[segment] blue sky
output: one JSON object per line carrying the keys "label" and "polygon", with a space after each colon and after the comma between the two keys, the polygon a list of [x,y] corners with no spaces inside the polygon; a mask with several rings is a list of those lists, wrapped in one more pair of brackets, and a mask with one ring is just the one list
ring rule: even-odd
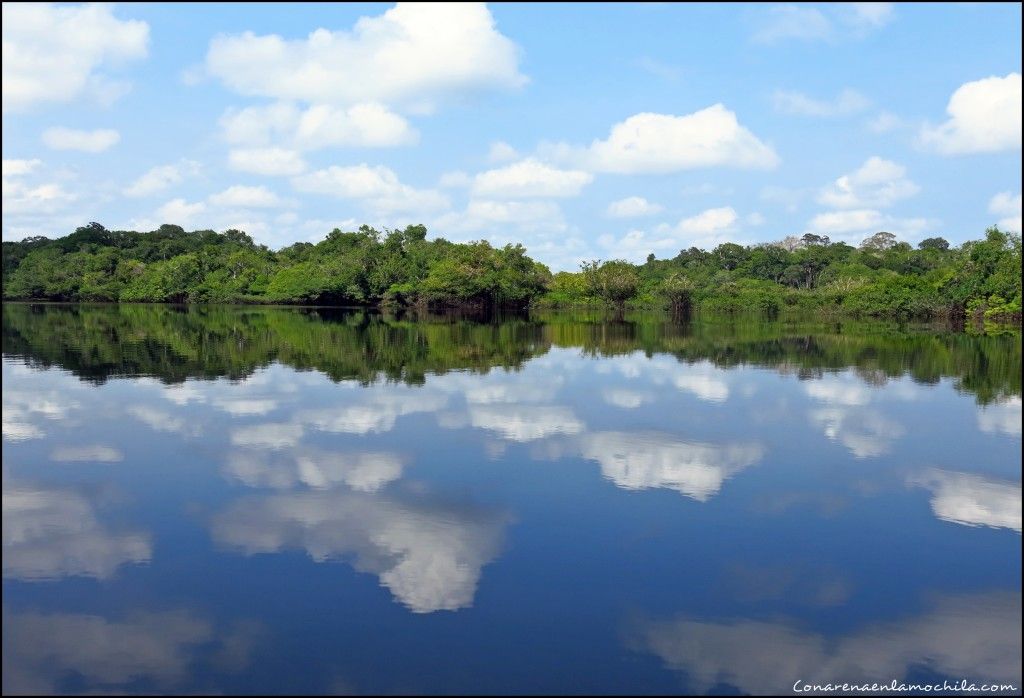
{"label": "blue sky", "polygon": [[301,5],[18,5],[3,5],[3,239],[63,235],[94,219],[111,228],[151,229],[168,221],[189,229],[238,227],[275,249],[299,240],[317,241],[334,227],[427,225],[431,234],[458,240],[520,241],[553,269],[574,269],[581,259],[669,257],[693,245],[710,249],[724,240],[757,244],[811,231],[854,243],[882,229],[913,242],[938,234],[957,244],[995,224],[1021,230],[1021,4],[693,4]]}

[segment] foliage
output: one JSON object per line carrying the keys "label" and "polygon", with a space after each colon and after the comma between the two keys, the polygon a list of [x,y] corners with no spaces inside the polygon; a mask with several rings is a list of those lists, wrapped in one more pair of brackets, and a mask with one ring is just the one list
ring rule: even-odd
{"label": "foliage", "polygon": [[608,304],[621,312],[628,306],[664,306],[683,312],[702,309],[728,313],[797,311],[895,318],[958,317],[983,321],[1020,322],[1021,299],[1021,238],[991,227],[982,239],[954,247],[941,237],[927,238],[915,248],[885,231],[868,236],[858,248],[811,232],[775,243],[748,246],[724,242],[710,251],[691,247],[666,260],[650,255],[638,266],[622,260],[585,262],[579,271],[551,274],[547,267],[531,259],[522,245],[495,247],[487,242],[452,243],[442,238],[428,239],[424,225],[380,231],[365,225],[354,231],[333,230],[319,243],[300,242],[274,252],[238,230],[188,232],[176,225],[163,225],[151,232],[112,231],[92,222],[57,240],[36,236],[17,242],[3,242],[3,298],[19,300],[282,304],[496,308]]}

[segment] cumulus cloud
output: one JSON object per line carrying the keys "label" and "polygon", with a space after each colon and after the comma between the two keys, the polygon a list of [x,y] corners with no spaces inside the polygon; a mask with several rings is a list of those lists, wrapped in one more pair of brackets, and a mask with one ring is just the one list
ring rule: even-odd
{"label": "cumulus cloud", "polygon": [[685,116],[651,113],[636,114],[613,126],[607,139],[594,141],[582,158],[593,171],[634,174],[647,173],[667,173],[705,167],[725,166],[749,169],[772,169],[780,161],[774,150],[741,125],[734,113],[720,103]]}
{"label": "cumulus cloud", "polygon": [[80,492],[24,483],[13,482],[5,473],[3,481],[2,537],[3,541],[3,577],[25,580],[54,579],[69,576],[83,576],[104,579],[112,577],[117,569],[124,564],[148,562],[152,554],[152,543],[148,534],[140,531],[115,531],[102,524],[97,517],[95,504]]}
{"label": "cumulus cloud", "polygon": [[279,102],[268,105],[248,107],[240,110],[230,109],[220,120],[226,140],[231,144],[243,146],[267,146],[273,144],[298,150],[311,150],[334,146],[389,147],[416,143],[419,137],[418,132],[402,117],[381,104],[367,103],[344,107],[320,104],[303,109],[291,103]]}
{"label": "cumulus cloud", "polygon": [[761,459],[765,450],[758,444],[728,445],[724,446],[683,441],[666,434],[651,433],[599,432],[580,437],[579,442],[581,455],[600,464],[603,475],[623,489],[668,488],[701,502],[706,501],[719,492],[726,479]]}
{"label": "cumulus cloud", "polygon": [[816,215],[808,222],[808,232],[832,236],[833,241],[845,241],[858,245],[866,235],[884,230],[906,239],[915,240],[937,224],[934,220],[923,218],[902,218],[884,214],[876,209],[853,209],[849,210],[825,212]]}
{"label": "cumulus cloud", "polygon": [[27,109],[42,103],[65,103],[87,94],[101,101],[108,101],[125,91],[126,86],[113,81],[101,71],[109,66],[146,56],[149,33],[149,26],[144,21],[116,19],[113,14],[113,7],[105,4],[62,6],[46,3],[5,3],[2,9],[3,41],[2,96],[4,112]]}
{"label": "cumulus cloud", "polygon": [[254,208],[272,208],[281,206],[283,202],[276,194],[264,186],[252,186],[234,185],[209,197],[210,203],[218,206],[229,207]]}
{"label": "cumulus cloud", "polygon": [[48,214],[65,207],[77,198],[74,194],[67,192],[59,182],[48,181],[40,181],[42,162],[37,159],[4,159],[2,173],[2,206],[5,217],[12,215],[29,215]]}
{"label": "cumulus cloud", "polygon": [[762,24],[753,37],[757,43],[772,44],[787,40],[819,40],[829,37],[832,32],[832,23],[819,9],[806,5],[783,4],[771,7],[767,12]]}
{"label": "cumulus cloud", "polygon": [[754,42],[769,45],[789,41],[832,41],[843,38],[863,38],[871,31],[884,26],[890,22],[894,14],[892,3],[833,3],[820,9],[808,4],[786,4],[771,6],[761,18],[760,25],[753,36]]}
{"label": "cumulus cloud", "polygon": [[1020,533],[1022,529],[1021,494],[1021,484],[988,479],[977,475],[935,469],[911,478],[910,484],[926,488],[932,492],[931,506],[936,517],[943,520],[969,526],[985,526],[995,528],[1006,528]]}
{"label": "cumulus cloud", "polygon": [[293,150],[275,147],[268,148],[244,148],[231,150],[229,154],[229,167],[234,170],[254,174],[273,176],[295,176],[306,170],[306,164],[299,153]]}
{"label": "cumulus cloud", "polygon": [[159,207],[156,212],[156,218],[159,223],[171,223],[187,227],[206,211],[206,204],[202,202],[189,202],[180,197],[171,200]]}
{"label": "cumulus cloud", "polygon": [[772,98],[774,108],[781,113],[804,116],[823,117],[843,116],[860,112],[870,106],[870,100],[860,93],[851,89],[845,89],[833,99],[829,100],[816,99],[795,91],[776,90]]}
{"label": "cumulus cloud", "polygon": [[381,584],[415,614],[471,607],[483,567],[498,554],[507,518],[503,514],[445,503],[339,490],[279,494],[271,497],[243,499],[213,520],[212,533],[214,540],[252,554],[293,549],[303,549],[316,562],[349,560],[357,571],[378,575]]}
{"label": "cumulus cloud", "polygon": [[519,153],[514,147],[503,141],[496,141],[491,144],[488,154],[488,161],[497,164],[513,161],[519,158]]}
{"label": "cumulus cloud", "polygon": [[340,198],[363,200],[370,208],[381,213],[410,212],[426,212],[446,209],[449,205],[448,199],[438,191],[429,189],[417,189],[400,182],[396,174],[387,167],[362,164],[348,167],[333,166],[292,179],[293,186],[299,191],[334,196]]}
{"label": "cumulus cloud", "polygon": [[100,129],[89,131],[58,127],[45,130],[42,135],[43,143],[48,147],[55,150],[75,150],[92,153],[102,152],[116,145],[120,140],[120,135],[118,131],[111,129]]}
{"label": "cumulus cloud", "polygon": [[[614,256],[638,262],[650,253],[673,253],[692,246],[710,248],[727,241],[736,242],[735,236],[739,229],[740,217],[732,207],[720,207],[706,210],[682,219],[674,226],[664,224],[656,226],[651,232],[635,229],[618,238],[608,234],[598,237],[598,243]],[[757,218],[749,222],[756,224]]]}
{"label": "cumulus cloud", "polygon": [[562,170],[530,158],[496,169],[485,171],[475,176],[470,193],[481,198],[498,198],[569,197],[576,196],[594,179],[590,173],[578,170]]}
{"label": "cumulus cloud", "polygon": [[923,145],[940,153],[950,155],[1001,151],[1021,148],[1022,138],[1022,79],[1020,73],[1011,73],[1003,77],[994,76],[962,84],[951,96],[946,111],[951,118],[938,126],[924,125],[921,130],[920,138]]}
{"label": "cumulus cloud", "polygon": [[649,393],[626,389],[606,389],[602,391],[602,398],[608,404],[625,409],[634,409],[644,404],[653,400],[653,396]]}
{"label": "cumulus cloud", "polygon": [[616,218],[623,218],[649,216],[659,214],[663,209],[662,205],[650,202],[645,198],[637,196],[633,196],[615,201],[610,204],[607,209],[606,214],[611,217]]}
{"label": "cumulus cloud", "polygon": [[1009,192],[1002,192],[994,196],[990,201],[988,209],[990,213],[1001,216],[997,224],[1003,230],[1021,233],[1022,229],[1022,198],[1020,193],[1014,196]]}
{"label": "cumulus cloud", "polygon": [[494,224],[507,225],[520,230],[528,230],[543,228],[556,231],[564,228],[564,221],[560,207],[556,203],[548,201],[510,201],[470,200],[463,211],[444,214],[434,223],[437,229],[447,232],[475,232],[493,229]]}
{"label": "cumulus cloud", "polygon": [[277,35],[258,36],[250,32],[237,35],[221,35],[212,39],[206,59],[207,71],[239,94],[315,103],[354,104],[372,102],[428,109],[446,97],[488,89],[520,88],[527,80],[518,70],[519,51],[515,44],[498,31],[491,13],[483,3],[449,4],[399,3],[381,15],[359,19],[351,31],[318,29],[304,39],[289,40]]}
{"label": "cumulus cloud", "polygon": [[176,163],[153,167],[137,179],[121,192],[125,195],[131,197],[143,197],[158,193],[183,182],[188,177],[198,174],[200,167],[200,163],[190,160],[182,160]]}
{"label": "cumulus cloud", "polygon": [[915,183],[906,178],[906,168],[900,164],[872,155],[859,169],[840,177],[832,184],[822,190],[818,198],[819,203],[830,207],[846,209],[859,209],[891,206],[895,202],[915,195],[920,189]]}

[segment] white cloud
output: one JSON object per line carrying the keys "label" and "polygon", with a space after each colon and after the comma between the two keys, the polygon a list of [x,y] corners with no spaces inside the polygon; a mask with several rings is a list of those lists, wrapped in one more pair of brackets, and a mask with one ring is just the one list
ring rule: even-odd
{"label": "white cloud", "polygon": [[159,224],[169,223],[186,227],[195,222],[195,218],[206,212],[206,205],[202,202],[189,203],[184,198],[176,198],[167,202],[158,208],[156,212],[156,218]]}
{"label": "white cloud", "polygon": [[873,155],[859,168],[853,172],[839,177],[834,183],[822,190],[818,198],[818,202],[829,207],[848,209],[858,209],[890,206],[898,201],[915,195],[920,189],[915,183],[905,177],[906,171],[905,167],[894,162]]}
{"label": "white cloud", "polygon": [[936,127],[926,125],[921,128],[920,137],[924,145],[943,154],[965,154],[1020,149],[1022,140],[1022,81],[1020,73],[1011,73],[1004,77],[994,76],[963,84],[952,94],[946,110],[951,119]]}
{"label": "white cloud", "polygon": [[15,214],[23,215],[42,214],[49,214],[66,206],[78,197],[70,193],[58,182],[39,182],[38,171],[42,164],[38,159],[27,160],[23,159],[4,159],[2,179],[2,206],[5,217]]}
{"label": "white cloud", "polygon": [[441,230],[460,232],[470,232],[488,229],[494,224],[508,224],[528,228],[541,223],[555,225],[562,224],[562,211],[556,203],[547,201],[528,201],[524,202],[508,201],[470,200],[463,212],[447,214],[439,219],[435,225]]}
{"label": "white cloud", "polygon": [[786,4],[774,6],[768,10],[766,19],[754,35],[754,40],[759,43],[772,44],[789,39],[804,40],[819,40],[829,37],[832,32],[831,22],[819,9],[805,5]]}
{"label": "white cloud", "polygon": [[763,455],[763,448],[756,444],[722,446],[681,441],[667,435],[655,433],[601,432],[580,437],[580,451],[583,457],[596,461],[601,465],[602,474],[623,489],[668,488],[701,502],[706,501],[719,491],[726,480],[737,472],[757,462]]}
{"label": "white cloud", "polygon": [[1020,533],[1022,529],[1021,486],[1019,482],[1015,483],[991,480],[972,474],[945,471],[936,469],[912,478],[910,484],[925,487],[933,493],[931,504],[935,516],[942,520],[969,526],[985,526],[995,528],[1006,528]]}
{"label": "white cloud", "polygon": [[42,163],[39,159],[28,160],[24,159],[2,159],[2,175],[4,178],[25,175],[30,173],[37,169]]}
{"label": "white cloud", "polygon": [[263,415],[272,411],[277,408],[278,404],[277,400],[266,398],[221,398],[213,401],[212,404],[216,407],[234,416],[240,416]]}
{"label": "white cloud", "polygon": [[1009,192],[1002,192],[994,196],[989,203],[989,212],[1003,217],[996,224],[1003,230],[1021,233],[1022,229],[1022,197],[1020,193],[1014,196]]}
{"label": "white cloud", "polygon": [[663,210],[663,207],[655,203],[651,203],[645,198],[637,196],[633,196],[612,202],[608,207],[606,212],[608,216],[618,218],[639,217],[644,216],[655,215]]}
{"label": "white cloud", "polygon": [[709,248],[727,241],[736,242],[735,236],[738,231],[739,215],[731,206],[706,210],[693,216],[684,218],[674,226],[659,225],[651,232],[635,229],[618,238],[608,234],[600,236],[597,242],[613,256],[633,261],[639,261],[651,253],[677,252],[682,249],[694,246]]}
{"label": "white cloud", "polygon": [[904,121],[899,117],[887,111],[881,111],[874,117],[868,120],[865,124],[869,131],[879,134],[893,131],[904,126]]}
{"label": "white cloud", "polygon": [[471,186],[473,180],[465,171],[450,171],[442,174],[438,181],[438,187],[443,188],[462,188]]}
{"label": "white cloud", "polygon": [[889,2],[853,2],[846,5],[852,10],[852,14],[850,18],[853,24],[858,24],[864,27],[880,27],[889,23],[893,17],[894,7],[893,3]]}
{"label": "white cloud", "polygon": [[484,198],[502,198],[571,197],[579,195],[582,189],[594,179],[592,174],[578,170],[561,170],[532,159],[526,159],[499,169],[489,170],[476,175],[472,187],[472,195]]}
{"label": "white cloud", "polygon": [[67,447],[57,447],[50,453],[50,460],[58,462],[121,462],[124,458],[124,454],[116,448],[100,445],[91,445],[89,446]]}
{"label": "white cloud", "polygon": [[207,70],[238,93],[314,103],[351,104],[374,102],[428,109],[447,96],[494,88],[518,88],[527,81],[518,69],[518,47],[498,32],[488,8],[482,3],[450,4],[400,3],[378,16],[360,18],[351,31],[331,31],[320,27],[305,39],[289,40],[276,35],[258,36],[250,32],[239,35],[221,35],[212,39],[206,59]]}
{"label": "white cloud", "polygon": [[870,100],[860,93],[851,89],[845,89],[832,100],[818,100],[798,92],[779,90],[773,94],[773,104],[776,111],[787,114],[817,117],[829,117],[853,114],[865,110],[870,104]]}
{"label": "white cloud", "polygon": [[291,103],[278,102],[267,105],[249,107],[239,110],[229,110],[221,119],[221,125],[228,143],[246,146],[266,146],[273,144],[300,150],[313,150],[333,146],[390,147],[417,143],[419,134],[404,118],[379,104],[367,103],[345,107],[317,104],[303,110]]}
{"label": "white cloud", "polygon": [[677,228],[683,234],[703,237],[724,230],[731,229],[739,218],[732,207],[720,207],[722,208],[709,209],[689,218],[685,218],[678,223]]}
{"label": "white cloud", "polygon": [[859,244],[865,235],[880,231],[887,231],[907,240],[915,240],[928,230],[935,228],[936,224],[934,220],[922,218],[899,218],[883,214],[876,209],[854,209],[852,210],[825,212],[814,216],[808,224],[808,232],[832,236],[833,241],[844,241],[854,244]]}
{"label": "white cloud", "polygon": [[130,197],[145,197],[163,191],[184,181],[186,177],[193,176],[199,172],[200,166],[198,162],[187,160],[182,160],[176,163],[154,167],[145,173],[123,190],[123,194]]}
{"label": "white cloud", "polygon": [[666,173],[703,167],[726,166],[744,168],[771,169],[778,164],[779,159],[774,150],[739,124],[735,114],[720,103],[684,116],[652,113],[636,114],[613,126],[607,140],[595,140],[582,158],[593,171],[635,174],[646,173]]}
{"label": "white cloud", "polygon": [[520,157],[518,151],[513,147],[507,143],[502,141],[496,141],[491,144],[488,155],[488,161],[496,164],[515,160]]}
{"label": "white cloud", "polygon": [[42,140],[47,147],[57,150],[75,150],[92,153],[102,152],[117,144],[120,140],[120,134],[114,129],[99,129],[91,131],[78,130],[60,127],[56,127],[45,130],[42,135]]}
{"label": "white cloud", "polygon": [[45,102],[68,102],[87,93],[103,101],[124,91],[124,86],[114,83],[99,71],[110,64],[146,57],[149,29],[145,22],[134,20],[123,21],[114,17],[112,5],[100,4],[61,6],[45,3],[4,3],[2,9],[3,43],[2,93],[3,111],[26,109]]}
{"label": "white cloud", "polygon": [[229,166],[235,170],[255,174],[271,176],[293,176],[302,173],[306,168],[306,164],[297,151],[281,148],[272,147],[268,148],[258,148],[232,149],[229,154]]}
{"label": "white cloud", "polygon": [[156,431],[185,434],[189,426],[182,418],[174,416],[164,411],[144,405],[135,405],[127,409],[128,414],[137,419]]}
{"label": "white cloud", "polygon": [[446,197],[435,190],[414,188],[400,182],[396,174],[387,167],[362,164],[348,167],[333,166],[297,177],[292,180],[294,187],[301,192],[324,194],[341,198],[364,200],[371,208],[382,213],[435,211],[448,208],[449,204]]}
{"label": "white cloud", "polygon": [[249,208],[271,208],[281,206],[283,202],[275,193],[263,186],[251,186],[235,185],[209,197],[210,203],[219,206]]}

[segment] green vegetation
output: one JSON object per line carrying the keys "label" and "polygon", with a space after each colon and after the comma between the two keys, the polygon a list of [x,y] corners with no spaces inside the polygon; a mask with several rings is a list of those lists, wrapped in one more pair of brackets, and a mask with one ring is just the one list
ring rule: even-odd
{"label": "green vegetation", "polygon": [[709,251],[690,247],[669,260],[650,257],[640,266],[620,260],[586,262],[577,273],[551,271],[529,257],[521,244],[496,248],[485,242],[455,243],[439,238],[427,241],[425,226],[379,231],[365,225],[355,232],[332,231],[320,244],[298,243],[275,252],[253,242],[244,232],[187,231],[167,224],[152,232],[110,231],[94,222],[56,240],[38,237],[3,244],[3,294],[8,300],[235,303],[494,308],[610,305],[621,313],[628,307],[670,307],[679,314],[699,310],[717,313],[807,311],[819,314],[898,318],[968,317],[983,321],[1021,321],[1021,238],[990,227],[983,239],[952,248],[943,238],[926,238],[915,249],[886,231],[870,236],[857,248],[812,234],[754,247],[725,243]]}
{"label": "green vegetation", "polygon": [[3,308],[2,354],[37,367],[59,366],[90,382],[101,383],[115,376],[152,376],[171,384],[190,378],[243,378],[275,361],[300,370],[318,370],[334,380],[385,381],[422,384],[426,375],[455,370],[484,373],[496,367],[512,371],[554,347],[575,348],[600,357],[638,352],[669,355],[685,363],[708,361],[721,369],[751,364],[808,379],[849,367],[872,384],[907,375],[917,381],[931,384],[948,377],[983,404],[1021,394],[1021,334],[975,335],[929,326],[908,327],[889,321],[780,321],[761,318],[700,317],[680,323],[663,313],[627,313],[536,311],[482,322],[462,316],[324,308],[281,308],[211,305],[169,305],[5,304]]}

